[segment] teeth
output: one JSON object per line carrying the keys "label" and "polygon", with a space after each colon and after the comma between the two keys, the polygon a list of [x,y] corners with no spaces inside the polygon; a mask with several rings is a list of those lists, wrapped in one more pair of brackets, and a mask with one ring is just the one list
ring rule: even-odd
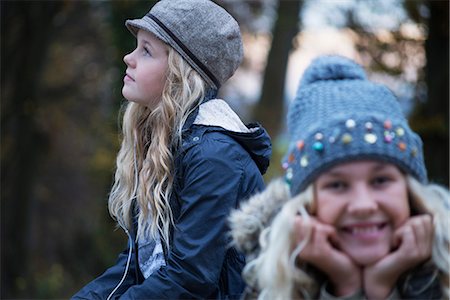
{"label": "teeth", "polygon": [[372,226],[370,227],[356,227],[351,229],[351,233],[354,234],[368,234],[373,233],[379,230],[377,226]]}

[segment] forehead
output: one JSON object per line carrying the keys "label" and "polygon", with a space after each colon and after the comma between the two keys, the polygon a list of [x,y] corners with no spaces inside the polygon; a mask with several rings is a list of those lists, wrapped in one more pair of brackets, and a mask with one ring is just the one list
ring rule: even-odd
{"label": "forehead", "polygon": [[152,45],[152,46],[163,47],[167,47],[167,45],[162,41],[158,38],[152,33],[151,32],[140,29],[139,29],[137,33],[137,38],[138,42],[146,42]]}
{"label": "forehead", "polygon": [[359,161],[344,162],[339,164],[323,172],[321,175],[328,175],[351,174],[356,174],[359,172],[374,172],[386,170],[389,171],[400,172],[397,166],[391,163],[373,160],[363,160]]}

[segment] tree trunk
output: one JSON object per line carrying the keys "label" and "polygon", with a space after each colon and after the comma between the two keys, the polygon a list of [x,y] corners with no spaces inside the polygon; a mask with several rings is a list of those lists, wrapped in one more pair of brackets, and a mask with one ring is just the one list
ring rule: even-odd
{"label": "tree trunk", "polygon": [[273,36],[270,50],[268,56],[264,76],[261,98],[254,112],[254,119],[262,123],[272,138],[276,137],[279,131],[284,118],[284,94],[286,71],[289,53],[292,48],[292,41],[299,30],[298,26],[299,22],[299,13],[303,2],[298,0],[292,1],[287,1],[279,0],[278,15],[273,31]]}
{"label": "tree trunk", "polygon": [[424,143],[424,151],[426,164],[430,180],[436,182],[449,185],[449,67],[449,1],[430,1],[426,1],[430,12],[428,22],[428,36],[425,45],[427,63],[425,71],[425,79],[427,86],[428,97],[426,102],[418,107],[412,117],[412,124],[421,136]]}
{"label": "tree trunk", "polygon": [[40,75],[48,44],[47,40],[51,37],[52,19],[63,4],[58,1],[38,2],[14,1],[1,1],[1,37],[2,41],[1,72],[2,100],[1,123],[1,147],[2,151],[1,168],[2,191],[1,228],[2,267],[1,271],[2,281],[1,298],[17,297],[19,289],[25,292],[27,283],[28,271],[28,254],[30,250],[28,246],[29,236],[30,206],[35,172],[39,159],[44,153],[47,145],[45,136],[37,130],[34,118],[34,111],[38,106],[36,95],[39,84]]}

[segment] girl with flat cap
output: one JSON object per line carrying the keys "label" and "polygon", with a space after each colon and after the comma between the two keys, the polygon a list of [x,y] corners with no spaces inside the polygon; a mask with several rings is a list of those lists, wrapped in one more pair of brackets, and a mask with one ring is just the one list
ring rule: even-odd
{"label": "girl with flat cap", "polygon": [[109,198],[109,212],[128,235],[128,248],[120,254],[116,264],[86,286],[72,298],[77,299],[124,299],[239,298],[245,286],[240,274],[245,263],[243,255],[230,245],[227,217],[232,208],[237,208],[241,199],[247,198],[264,188],[262,175],[267,169],[271,153],[271,143],[266,131],[256,123],[246,127],[225,101],[216,98],[218,89],[235,71],[243,58],[243,48],[238,24],[223,8],[208,0],[161,0],[142,19],[126,20],[126,26],[137,39],[136,49],[124,57],[126,68],[122,93],[128,101],[123,118],[123,140],[118,156],[114,183]]}

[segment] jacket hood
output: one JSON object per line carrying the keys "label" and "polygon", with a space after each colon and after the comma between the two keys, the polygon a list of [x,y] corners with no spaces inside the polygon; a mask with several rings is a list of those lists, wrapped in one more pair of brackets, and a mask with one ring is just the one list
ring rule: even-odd
{"label": "jacket hood", "polygon": [[256,123],[245,125],[238,116],[224,100],[218,99],[213,99],[203,103],[199,107],[198,112],[192,125],[199,125],[211,127],[220,131],[236,140],[250,155],[257,165],[262,175],[265,173],[269,165],[271,154],[271,141],[269,135],[263,127]]}
{"label": "jacket hood", "polygon": [[282,179],[278,179],[271,182],[264,191],[252,197],[246,202],[241,205],[240,209],[233,211],[229,218],[230,227],[234,245],[238,249],[246,254],[248,259],[251,260],[257,256],[260,248],[259,241],[259,237],[262,231],[270,225],[276,215],[287,201],[291,198],[289,188],[286,182]]}

